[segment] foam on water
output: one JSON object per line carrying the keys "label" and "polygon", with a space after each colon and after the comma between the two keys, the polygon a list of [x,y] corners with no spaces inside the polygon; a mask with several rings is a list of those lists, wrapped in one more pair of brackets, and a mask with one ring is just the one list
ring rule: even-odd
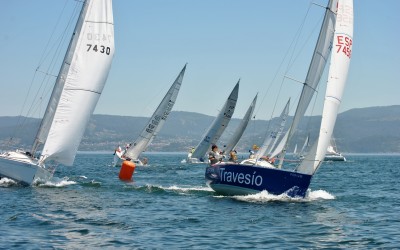
{"label": "foam on water", "polygon": [[7,187],[19,184],[13,180],[9,179],[5,177],[4,177],[0,179],[0,187]]}
{"label": "foam on water", "polygon": [[[250,195],[245,195],[231,196],[231,198],[241,201],[250,202],[255,202],[259,203],[275,201],[292,202],[309,202],[317,200],[330,200],[335,199],[335,197],[326,191],[322,190],[311,191],[310,189],[309,189],[305,198],[297,197],[291,197],[286,194],[276,195],[271,194],[266,191],[262,191],[262,192]],[[225,197],[223,196],[216,196],[219,197]]]}
{"label": "foam on water", "polygon": [[58,178],[53,178],[50,180],[46,181],[43,183],[37,183],[37,186],[42,187],[63,187],[76,184],[78,183],[74,181],[71,181],[67,178],[60,179]]}
{"label": "foam on water", "polygon": [[179,187],[175,185],[168,187],[165,188],[160,186],[160,188],[161,188],[165,190],[169,190],[185,192],[196,191],[214,191],[209,187],[202,186],[184,187]]}
{"label": "foam on water", "polygon": [[306,199],[309,199],[310,201],[317,200],[331,200],[335,199],[335,196],[324,190],[317,190],[315,191],[310,191],[307,196]]}

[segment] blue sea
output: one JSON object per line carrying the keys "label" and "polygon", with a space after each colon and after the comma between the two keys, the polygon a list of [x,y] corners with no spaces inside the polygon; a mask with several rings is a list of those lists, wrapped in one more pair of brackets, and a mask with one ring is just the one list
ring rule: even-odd
{"label": "blue sea", "polygon": [[187,165],[180,162],[186,155],[182,153],[148,153],[150,166],[136,168],[132,183],[118,180],[119,168],[111,167],[112,154],[92,153],[79,153],[73,167],[59,167],[52,181],[33,187],[23,187],[7,179],[0,180],[0,249],[91,249],[95,248],[118,249],[343,249],[400,249],[400,155],[346,155],[348,162],[325,162],[312,180],[308,196],[302,200],[282,196],[274,196],[264,192],[255,195],[230,197],[217,195],[205,185],[204,174],[205,165]]}

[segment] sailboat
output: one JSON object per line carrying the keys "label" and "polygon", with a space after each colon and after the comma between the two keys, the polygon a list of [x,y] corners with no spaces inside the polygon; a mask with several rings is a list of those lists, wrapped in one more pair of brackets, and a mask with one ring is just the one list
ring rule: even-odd
{"label": "sailboat", "polygon": [[334,139],[335,138],[331,138],[330,143],[327,149],[327,152],[325,156],[324,161],[346,161],[346,158],[339,152],[338,152],[336,143]]}
{"label": "sailboat", "polygon": [[136,140],[128,145],[128,146],[125,150],[117,149],[114,155],[113,166],[119,165],[122,161],[127,160],[134,162],[136,166],[142,166],[147,164],[147,159],[139,159],[140,154],[145,150],[161,129],[164,124],[174,105],[178,95],[183,79],[186,68],[186,65],[185,65],[168,91],[140,134]]}
{"label": "sailboat", "polygon": [[243,134],[252,116],[253,112],[254,111],[257,99],[257,95],[256,95],[253,100],[245,114],[239,125],[232,136],[226,145],[225,144],[222,150],[223,150],[223,154],[228,154],[233,150],[234,150]]}
{"label": "sailboat", "polygon": [[281,113],[278,119],[274,121],[270,121],[269,129],[267,131],[267,135],[262,145],[252,157],[242,161],[241,164],[247,164],[263,166],[265,167],[269,167],[273,157],[271,157],[272,150],[274,150],[276,144],[281,137],[287,120],[289,110],[290,100],[289,99]]}
{"label": "sailboat", "polygon": [[230,121],[235,109],[238,97],[239,86],[240,80],[239,80],[230,94],[223,107],[208,129],[206,133],[204,134],[203,138],[192,152],[189,152],[188,157],[187,155],[186,163],[208,163],[208,159],[204,157],[210,149],[212,144],[216,144],[222,134],[226,128]]}
{"label": "sailboat", "polygon": [[[284,147],[280,154],[279,165],[275,166],[263,167],[255,165],[247,164],[217,163],[206,168],[205,177],[207,185],[218,193],[228,195],[244,195],[257,193],[265,190],[271,194],[278,195],[285,194],[291,197],[305,197],[313,176],[321,165],[324,159],[328,144],[332,134],[346,81],[351,56],[353,31],[353,0],[330,0],[326,9],[324,18],[318,39],[302,91],[291,126],[284,138],[286,142]],[[311,100],[325,67],[329,52],[331,53],[329,70],[322,117],[318,139],[303,160],[292,170],[282,168],[286,150],[293,135]]]}
{"label": "sailboat", "polygon": [[[77,150],[91,115],[94,110],[106,82],[114,53],[114,31],[112,7],[112,0],[86,0],[83,5],[60,70],[34,142],[30,152],[19,150],[6,152],[0,155],[0,176],[9,178],[28,186],[39,181],[45,181],[51,178],[57,165],[62,164],[68,166],[73,164]],[[40,156],[36,158],[40,145],[43,145]]]}

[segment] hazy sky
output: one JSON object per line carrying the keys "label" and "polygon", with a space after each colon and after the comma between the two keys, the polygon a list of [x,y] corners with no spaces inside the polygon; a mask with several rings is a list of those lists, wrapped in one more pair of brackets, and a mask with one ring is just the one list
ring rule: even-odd
{"label": "hazy sky", "polygon": [[[188,64],[182,87],[173,110],[197,112],[215,116],[239,78],[241,78],[238,102],[234,117],[242,117],[258,91],[259,97],[256,110],[258,119],[269,119],[275,106],[274,116],[278,116],[288,97],[292,97],[292,115],[301,85],[293,80],[283,80],[283,74],[300,81],[304,81],[324,11],[321,7],[312,4],[310,0],[139,0],[114,0],[114,12],[116,53],[106,86],[94,113],[133,116],[150,116],[184,65]],[[354,108],[400,104],[400,87],[398,73],[400,69],[400,14],[400,0],[354,0],[355,23],[353,50],[348,81],[340,112]],[[58,38],[76,2],[72,0],[16,0],[10,1],[0,0],[0,87],[0,116],[10,116],[19,115],[39,61],[54,29]],[[322,79],[314,112],[320,110],[326,78],[326,72]],[[294,37],[305,19],[304,27],[298,41]],[[35,95],[39,83],[34,82],[30,94]],[[317,4],[326,5],[327,0],[313,0]],[[289,49],[291,44],[296,44],[294,55]],[[49,72],[57,75],[59,66]],[[42,112],[47,104],[44,97]],[[289,66],[286,58],[293,58]],[[60,16],[60,25],[55,27]],[[44,64],[39,69],[46,71]],[[64,49],[58,61],[63,58]]]}

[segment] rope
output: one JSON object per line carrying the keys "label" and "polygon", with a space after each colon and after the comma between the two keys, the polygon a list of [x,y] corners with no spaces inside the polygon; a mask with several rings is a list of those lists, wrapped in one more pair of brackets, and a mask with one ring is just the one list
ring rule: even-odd
{"label": "rope", "polygon": [[[55,61],[59,56],[61,52],[62,44],[65,43],[65,38],[68,30],[75,19],[78,12],[80,3],[76,2],[71,15],[69,19],[66,27],[62,33],[61,37],[58,40],[58,45],[48,66],[47,70],[42,71],[40,69],[56,43],[50,48],[50,44],[56,31],[67,5],[70,0],[66,0],[64,4],[60,14],[56,22],[48,40],[44,48],[35,71],[31,80],[29,87],[18,116],[17,124],[14,129],[9,140],[7,141],[6,146],[9,147],[15,136],[20,131],[24,128],[29,117],[34,115],[40,108],[43,101],[43,97],[48,95],[50,91],[48,85],[51,78],[54,78],[54,74],[47,73],[55,69],[56,64]],[[42,80],[37,91],[32,100],[29,108],[23,117],[24,111],[28,102],[29,97],[31,94],[34,83],[37,78],[39,72],[44,75]],[[40,91],[42,93],[40,96]]]}

